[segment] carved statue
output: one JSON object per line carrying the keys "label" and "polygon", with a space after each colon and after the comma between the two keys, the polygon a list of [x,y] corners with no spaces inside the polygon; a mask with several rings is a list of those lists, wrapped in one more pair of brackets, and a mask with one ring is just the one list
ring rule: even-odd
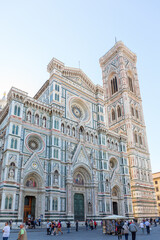
{"label": "carved statue", "polygon": [[14,174],[15,176],[14,169],[11,168],[9,171],[9,179],[14,179]]}

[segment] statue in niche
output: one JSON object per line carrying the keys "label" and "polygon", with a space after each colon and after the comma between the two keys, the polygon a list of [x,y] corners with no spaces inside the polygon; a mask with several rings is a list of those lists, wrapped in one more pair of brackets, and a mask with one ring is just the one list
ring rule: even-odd
{"label": "statue in niche", "polygon": [[46,117],[43,117],[42,126],[45,127],[46,127]]}
{"label": "statue in niche", "polygon": [[88,213],[91,214],[92,212],[92,204],[89,200],[88,205]]}
{"label": "statue in niche", "polygon": [[54,173],[53,179],[53,183],[54,185],[58,185],[58,179],[59,175],[57,169]]}
{"label": "statue in niche", "polygon": [[9,177],[8,175],[9,179],[12,179],[13,181],[15,174],[14,169],[10,168],[9,171]]}

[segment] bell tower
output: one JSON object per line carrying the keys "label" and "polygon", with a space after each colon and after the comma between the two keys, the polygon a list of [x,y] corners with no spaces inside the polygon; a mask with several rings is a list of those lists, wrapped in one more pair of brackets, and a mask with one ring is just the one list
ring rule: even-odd
{"label": "bell tower", "polygon": [[102,69],[102,73],[104,92],[105,105],[106,123],[107,128],[116,132],[126,134],[128,137],[127,151],[130,171],[132,198],[134,217],[137,218],[154,217],[158,214],[156,205],[155,194],[152,177],[152,173],[149,153],[146,133],[146,129],[144,120],[142,103],[137,72],[136,65],[137,58],[135,54],[128,49],[120,40],[102,57],[100,59],[100,65]]}

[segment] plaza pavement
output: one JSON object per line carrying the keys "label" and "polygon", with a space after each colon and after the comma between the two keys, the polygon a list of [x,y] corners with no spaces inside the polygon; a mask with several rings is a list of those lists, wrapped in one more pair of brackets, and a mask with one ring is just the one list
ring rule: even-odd
{"label": "plaza pavement", "polygon": [[[71,231],[68,235],[66,227],[61,230],[65,233],[62,235],[61,236],[60,232],[58,236],[46,235],[46,229],[37,229],[33,230],[33,229],[27,231],[28,240],[48,240],[52,239],[61,240],[105,240],[116,240],[119,238],[116,236],[112,236],[103,234],[102,232],[102,228],[100,228],[100,227],[96,230],[91,231],[91,230],[86,231],[84,227],[83,228],[79,228],[79,231],[77,232],[76,233],[75,228],[71,229]],[[159,225],[156,227],[152,226],[151,234],[149,235],[146,234],[146,231],[144,235],[141,233],[141,229],[138,230],[136,240],[159,240],[160,238],[160,225]],[[12,230],[10,235],[9,240],[16,240],[18,235],[18,230]],[[129,240],[131,240],[131,233],[129,236]],[[125,239],[124,235],[123,237],[123,240]]]}

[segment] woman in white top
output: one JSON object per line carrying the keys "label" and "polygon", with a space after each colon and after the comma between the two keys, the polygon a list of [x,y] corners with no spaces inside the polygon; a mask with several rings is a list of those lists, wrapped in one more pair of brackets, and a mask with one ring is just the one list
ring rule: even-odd
{"label": "woman in white top", "polygon": [[10,227],[8,225],[8,221],[7,223],[6,221],[5,226],[3,229],[3,240],[8,240],[8,238],[10,234]]}

